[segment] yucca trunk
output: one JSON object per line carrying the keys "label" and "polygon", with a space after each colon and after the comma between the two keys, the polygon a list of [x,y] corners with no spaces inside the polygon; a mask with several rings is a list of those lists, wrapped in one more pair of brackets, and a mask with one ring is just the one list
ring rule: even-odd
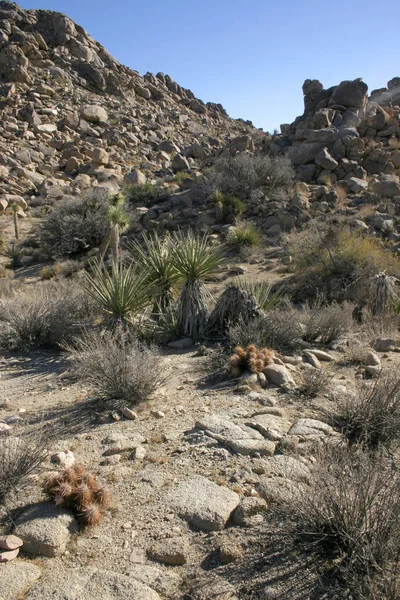
{"label": "yucca trunk", "polygon": [[185,337],[189,337],[196,340],[204,336],[209,314],[207,303],[208,296],[207,291],[203,284],[198,280],[188,280],[184,285],[181,292],[178,303],[178,325],[181,335]]}
{"label": "yucca trunk", "polygon": [[120,238],[119,227],[118,225],[114,225],[112,226],[110,243],[111,247],[111,251],[112,259],[114,263],[118,262],[119,256],[119,244]]}
{"label": "yucca trunk", "polygon": [[223,293],[218,300],[216,305],[210,316],[208,322],[207,331],[213,335],[224,334],[227,328],[231,324],[235,324],[241,321],[246,324],[252,319],[263,314],[259,308],[255,299],[250,294],[234,285],[230,285]]}
{"label": "yucca trunk", "polygon": [[103,240],[100,246],[98,255],[98,259],[101,263],[103,261],[106,254],[107,250],[110,245],[112,237],[112,232],[111,227],[109,230],[108,228],[106,235]]}
{"label": "yucca trunk", "polygon": [[18,241],[19,237],[18,218],[18,215],[17,208],[15,208],[13,212],[14,225],[15,237]]}

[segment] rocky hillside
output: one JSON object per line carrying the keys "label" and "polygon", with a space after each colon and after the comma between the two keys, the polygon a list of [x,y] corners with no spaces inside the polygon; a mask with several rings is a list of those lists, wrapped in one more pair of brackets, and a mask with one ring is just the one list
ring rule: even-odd
{"label": "rocky hillside", "polygon": [[250,123],[229,118],[222,105],[202,102],[189,90],[182,88],[167,75],[147,73],[144,77],[119,63],[81,27],[60,13],[42,10],[23,10],[12,2],[0,1],[0,205],[4,211],[11,199],[9,195],[21,196],[30,203],[30,197],[53,200],[69,194],[75,195],[92,186],[100,186],[116,191],[125,183],[143,181],[143,175],[131,172],[138,169],[155,177],[171,175],[175,172],[196,169],[200,161],[230,144],[232,148],[245,149],[253,144],[248,134],[257,132]]}
{"label": "rocky hillside", "polygon": [[368,189],[377,191],[388,197],[400,195],[399,177],[400,169],[400,78],[395,78],[388,82],[387,88],[375,90],[368,97],[368,86],[360,79],[342,82],[337,86],[325,90],[319,80],[305,80],[303,87],[305,111],[291,125],[281,125],[282,136],[280,145],[288,148],[288,154],[297,170],[299,179],[306,182],[335,183],[339,181],[350,192],[357,193]]}

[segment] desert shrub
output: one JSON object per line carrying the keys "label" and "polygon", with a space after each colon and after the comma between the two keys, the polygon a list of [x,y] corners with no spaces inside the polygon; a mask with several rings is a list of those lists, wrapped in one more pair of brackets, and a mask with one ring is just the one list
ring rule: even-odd
{"label": "desert shrub", "polygon": [[105,512],[110,506],[110,494],[107,488],[101,485],[94,476],[90,473],[81,465],[75,465],[67,469],[63,470],[55,475],[50,475],[44,482],[43,489],[47,496],[59,507],[66,507],[74,512],[80,522],[84,527],[98,524],[101,520]]}
{"label": "desert shrub", "polygon": [[148,182],[144,184],[134,184],[127,187],[124,191],[125,196],[127,201],[133,204],[136,203],[150,203],[154,200],[162,195],[162,193],[158,187]]}
{"label": "desert shrub", "polygon": [[375,275],[385,271],[387,275],[400,276],[400,259],[393,254],[389,247],[380,241],[348,228],[331,225],[324,226],[319,223],[311,226],[301,233],[294,236],[289,244],[289,249],[293,259],[292,266],[296,275],[296,282],[295,289],[297,297],[300,301],[306,298],[313,299],[320,295],[325,297],[329,300],[352,300],[369,302],[371,293],[371,284]]}
{"label": "desert shrub", "polygon": [[315,398],[326,393],[333,375],[324,369],[311,368],[302,370],[301,381],[296,391],[300,396],[308,398]]}
{"label": "desert shrub", "polygon": [[233,157],[225,157],[217,161],[214,166],[214,181],[216,188],[227,194],[231,194],[241,199],[251,198],[254,192],[261,191],[264,193],[277,196],[284,194],[292,186],[294,178],[294,172],[290,160],[284,157],[274,157],[263,155],[254,155],[241,153]]}
{"label": "desert shrub", "polygon": [[93,193],[80,198],[70,198],[62,200],[53,206],[51,210],[44,218],[39,234],[41,245],[50,250],[53,256],[68,256],[100,246],[106,235],[108,230],[107,212],[109,208],[108,196],[104,193]]}
{"label": "desert shrub", "polygon": [[180,186],[187,180],[191,179],[191,174],[183,171],[180,171],[176,173],[174,177],[173,182]]}
{"label": "desert shrub", "polygon": [[248,371],[252,373],[261,373],[265,367],[273,363],[273,352],[266,348],[259,349],[254,345],[250,345],[245,348],[238,346],[234,349],[234,353],[230,359],[230,366],[232,374],[236,377],[238,377],[244,372]]}
{"label": "desert shrub", "polygon": [[243,248],[253,248],[259,245],[261,241],[261,235],[258,229],[250,223],[246,223],[239,223],[233,228],[229,232],[227,238],[228,245],[235,250],[239,250]]}
{"label": "desert shrub", "polygon": [[348,332],[351,328],[353,324],[352,315],[353,307],[347,303],[340,305],[335,302],[325,305],[318,302],[312,307],[306,304],[300,312],[300,318],[304,328],[303,338],[309,342],[318,342],[325,345],[329,344],[337,340]]}
{"label": "desert shrub", "polygon": [[284,310],[278,309],[273,309],[266,315],[254,318],[247,323],[240,321],[230,326],[227,333],[228,342],[231,348],[238,346],[246,347],[253,344],[259,347],[268,347],[282,353],[292,353],[299,350],[301,346],[303,329],[299,320],[298,311],[291,309]]}
{"label": "desert shrub", "polygon": [[35,432],[17,437],[12,437],[0,436],[0,505],[4,503],[7,498],[15,494],[25,487],[29,481],[29,477],[40,465],[45,459],[47,455],[46,444],[47,439],[42,432]]}
{"label": "desert shrub", "polygon": [[332,567],[342,585],[350,591],[352,598],[382,598],[395,600],[400,592],[398,574],[400,551],[400,474],[397,466],[383,454],[370,455],[359,451],[350,451],[345,448],[336,448],[326,452],[314,469],[310,492],[297,494],[286,508],[284,521],[297,543],[301,543],[311,552],[316,553],[325,565]]}
{"label": "desert shrub", "polygon": [[47,265],[40,270],[39,276],[41,280],[48,280],[52,279],[56,277],[60,274],[60,268],[58,264],[53,264],[55,265]]}
{"label": "desert shrub", "polygon": [[0,300],[0,346],[7,349],[24,351],[35,348],[56,348],[62,343],[68,340],[90,321],[94,313],[93,306],[89,299],[79,286],[68,283],[51,281],[40,284],[25,291],[20,289],[12,298]]}
{"label": "desert shrub", "polygon": [[332,417],[333,422],[342,430],[351,443],[357,443],[373,449],[383,446],[390,447],[393,442],[398,442],[400,438],[400,377],[394,373],[381,374],[374,382],[369,385],[364,384],[358,389],[355,398],[350,397],[340,402]]}
{"label": "desert shrub", "polygon": [[113,332],[107,332],[102,336],[95,332],[88,333],[76,339],[73,345],[68,347],[72,364],[77,377],[91,387],[94,393],[98,398],[106,403],[111,403],[112,408],[120,408],[132,406],[146,400],[148,396],[156,390],[160,383],[160,358],[155,349],[149,348],[132,338],[119,328]]}
{"label": "desert shrub", "polygon": [[211,196],[216,208],[216,214],[219,221],[223,223],[234,223],[237,217],[241,215],[246,209],[246,205],[238,198],[230,194],[225,194],[218,190],[216,190]]}

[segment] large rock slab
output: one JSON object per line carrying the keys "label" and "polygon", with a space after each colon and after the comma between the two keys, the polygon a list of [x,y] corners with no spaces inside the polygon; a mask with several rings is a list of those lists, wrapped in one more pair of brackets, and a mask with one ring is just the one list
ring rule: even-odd
{"label": "large rock slab", "polygon": [[115,572],[84,568],[86,569],[66,569],[65,571],[47,572],[46,577],[30,590],[24,600],[42,600],[46,599],[59,600],[100,600],[161,600],[159,594],[145,584],[131,577]]}
{"label": "large rock slab", "polygon": [[311,439],[320,439],[329,436],[338,435],[333,428],[327,424],[321,421],[307,418],[303,418],[298,420],[292,427],[289,431],[289,435],[295,435],[302,439],[310,440]]}
{"label": "large rock slab", "polygon": [[207,435],[217,440],[224,446],[239,454],[246,455],[250,455],[255,452],[265,456],[273,456],[275,449],[275,445],[272,441],[265,440],[261,433],[251,428],[244,425],[238,425],[226,418],[216,415],[207,415],[200,418],[196,423],[196,427],[205,431]]}
{"label": "large rock slab", "polygon": [[272,441],[276,442],[282,439],[283,436],[288,432],[292,425],[292,422],[280,416],[269,414],[261,414],[253,417],[245,424],[259,431],[266,438]]}
{"label": "large rock slab", "polygon": [[232,513],[239,504],[240,498],[238,494],[227,488],[219,486],[202,476],[195,476],[181,482],[175,490],[170,495],[168,499],[168,503],[172,509],[176,511],[179,516],[184,519],[197,528],[206,531],[215,531],[223,529],[227,523]]}
{"label": "large rock slab", "polygon": [[15,560],[0,566],[0,600],[10,600],[21,597],[31,585],[37,581],[41,575],[41,569],[37,566],[27,561]]}
{"label": "large rock slab", "polygon": [[71,512],[60,508],[50,502],[44,502],[29,506],[16,521],[16,533],[24,542],[24,551],[30,554],[51,557],[59,556],[65,552],[67,544],[73,534],[79,531],[77,522]]}
{"label": "large rock slab", "polygon": [[281,477],[264,477],[257,486],[257,490],[260,496],[268,503],[290,503],[295,499],[299,499],[309,488],[303,483],[299,482],[295,482],[289,479]]}
{"label": "large rock slab", "polygon": [[310,479],[310,471],[306,464],[291,456],[277,455],[268,460],[268,467],[270,470],[270,474],[279,477],[294,481],[309,483]]}

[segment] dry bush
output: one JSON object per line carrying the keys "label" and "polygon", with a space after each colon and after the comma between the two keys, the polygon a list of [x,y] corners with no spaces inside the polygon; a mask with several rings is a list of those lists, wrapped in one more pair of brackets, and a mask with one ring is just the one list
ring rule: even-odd
{"label": "dry bush", "polygon": [[265,367],[273,363],[273,352],[266,348],[259,349],[254,345],[250,345],[245,348],[238,346],[236,347],[233,354],[230,359],[230,365],[233,376],[238,377],[244,372],[248,371],[252,373],[261,373]]}
{"label": "dry bush", "polygon": [[304,231],[293,236],[289,245],[290,253],[293,259],[292,266],[296,275],[296,280],[294,284],[294,292],[298,300],[311,299],[321,296],[331,300],[341,301],[346,300],[359,302],[363,301],[368,302],[370,293],[370,283],[375,275],[384,271],[387,275],[400,276],[400,260],[392,251],[389,246],[376,239],[366,236],[361,233],[342,226],[328,225],[323,226],[319,223],[314,223]]}
{"label": "dry bush", "polygon": [[74,512],[83,526],[91,526],[99,523],[104,515],[104,511],[110,508],[110,494],[108,490],[98,482],[96,478],[81,465],[74,465],[74,466],[64,470],[54,475],[50,475],[44,482],[43,489],[47,496],[54,501],[57,506],[66,507]]}
{"label": "dry bush", "polygon": [[29,481],[29,476],[37,469],[47,456],[46,444],[47,439],[42,432],[34,432],[20,437],[12,437],[0,436],[0,505],[4,503],[8,497],[14,495],[26,486]]}
{"label": "dry bush", "polygon": [[325,305],[318,303],[312,307],[306,304],[300,314],[301,321],[304,326],[304,339],[309,342],[317,342],[326,345],[336,341],[351,330],[353,323],[352,315],[353,307],[348,302],[341,305],[335,302]]}
{"label": "dry bush", "polygon": [[251,320],[247,323],[240,321],[232,325],[228,329],[228,340],[231,348],[238,346],[244,347],[253,344],[259,347],[268,347],[283,353],[292,353],[298,350],[301,346],[303,329],[299,319],[299,312],[294,309],[289,308],[285,310],[277,309],[271,310],[268,314],[257,317]]}
{"label": "dry bush", "polygon": [[284,157],[273,157],[265,155],[253,155],[245,153],[240,153],[233,157],[225,157],[217,161],[214,166],[213,173],[213,181],[217,189],[224,193],[234,195],[241,199],[247,199],[251,198],[252,194],[260,190],[265,193],[280,196],[284,195],[293,184],[294,176],[294,172],[290,160]]}
{"label": "dry bush", "polygon": [[310,368],[303,371],[300,385],[298,386],[297,391],[299,395],[308,398],[315,398],[326,393],[333,376],[332,374],[325,369]]}
{"label": "dry bush", "polygon": [[68,256],[100,246],[106,235],[108,224],[106,216],[109,205],[107,193],[89,194],[82,198],[65,199],[58,202],[44,218],[40,231],[40,247],[51,250],[51,256]]}
{"label": "dry bush", "polygon": [[333,565],[338,578],[352,594],[351,598],[365,599],[382,598],[395,600],[400,592],[398,573],[400,553],[400,473],[398,467],[383,454],[379,453],[373,455],[338,447],[326,452],[313,472],[310,492],[296,494],[288,507],[282,508],[286,517],[285,522],[291,535],[309,550],[318,553],[327,566]]}
{"label": "dry bush", "polygon": [[92,319],[93,313],[93,304],[88,297],[78,285],[71,285],[71,283],[49,281],[25,290],[21,290],[11,299],[1,299],[0,304],[0,346],[7,349],[24,351],[34,348],[56,348],[62,343],[67,341]]}
{"label": "dry bush", "polygon": [[160,378],[161,360],[156,350],[143,345],[119,328],[102,336],[95,332],[90,332],[75,340],[74,345],[68,347],[74,371],[78,378],[90,386],[99,399],[111,404],[114,409],[135,405],[147,399],[160,385]]}
{"label": "dry bush", "polygon": [[394,373],[381,374],[370,386],[365,384],[359,388],[355,398],[348,398],[339,405],[332,417],[333,422],[343,431],[351,443],[357,443],[373,449],[383,446],[389,447],[400,439],[400,377]]}

